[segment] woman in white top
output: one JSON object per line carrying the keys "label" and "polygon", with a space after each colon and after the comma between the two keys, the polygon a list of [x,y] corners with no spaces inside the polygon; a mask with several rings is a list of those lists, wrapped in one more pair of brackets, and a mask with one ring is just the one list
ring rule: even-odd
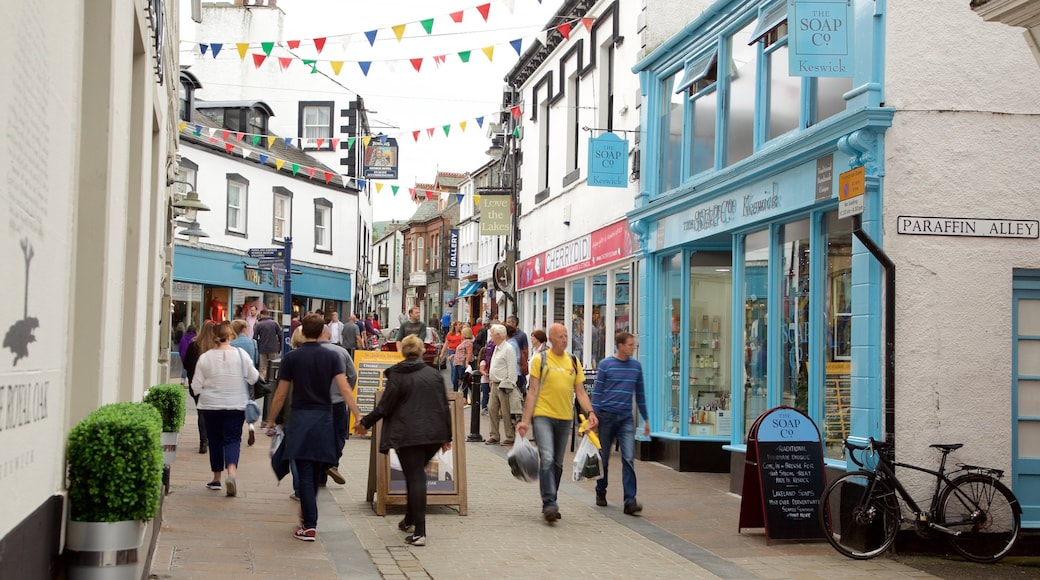
{"label": "woman in white top", "polygon": [[196,366],[192,387],[199,396],[197,406],[201,412],[207,428],[210,464],[214,479],[205,486],[212,490],[221,490],[221,473],[227,468],[226,492],[229,497],[238,494],[235,480],[240,454],[242,427],[245,418],[244,411],[248,399],[247,382],[251,384],[258,379],[259,373],[253,365],[250,355],[242,349],[229,345],[234,334],[229,322],[225,321],[218,324],[214,330],[216,345],[201,355]]}

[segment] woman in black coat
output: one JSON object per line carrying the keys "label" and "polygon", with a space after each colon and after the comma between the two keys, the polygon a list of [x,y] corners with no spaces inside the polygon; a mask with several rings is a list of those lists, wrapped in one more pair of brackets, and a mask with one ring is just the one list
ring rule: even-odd
{"label": "woman in black coat", "polygon": [[379,403],[373,411],[360,420],[370,430],[378,420],[383,420],[379,452],[386,453],[393,447],[399,457],[407,488],[407,505],[405,517],[397,526],[403,531],[412,533],[405,538],[405,543],[423,547],[426,543],[425,515],[427,503],[425,466],[440,448],[447,452],[451,447],[451,420],[445,386],[439,371],[425,364],[421,358],[425,347],[423,341],[413,334],[401,341],[401,351],[406,359],[384,371],[387,384]]}

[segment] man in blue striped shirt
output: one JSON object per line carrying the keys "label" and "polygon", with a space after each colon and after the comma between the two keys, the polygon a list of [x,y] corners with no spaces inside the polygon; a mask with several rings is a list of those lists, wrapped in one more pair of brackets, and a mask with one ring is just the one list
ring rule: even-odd
{"label": "man in blue striped shirt", "polygon": [[632,399],[634,393],[640,414],[644,422],[643,434],[648,437],[650,432],[641,363],[633,357],[637,346],[635,337],[626,331],[615,334],[616,354],[603,360],[598,366],[592,397],[592,405],[599,422],[598,432],[601,444],[601,454],[603,477],[596,483],[596,505],[606,506],[609,460],[615,437],[619,440],[622,463],[622,476],[624,499],[624,514],[635,515],[642,511],[642,505],[636,500],[637,486],[634,464],[635,425],[632,410]]}

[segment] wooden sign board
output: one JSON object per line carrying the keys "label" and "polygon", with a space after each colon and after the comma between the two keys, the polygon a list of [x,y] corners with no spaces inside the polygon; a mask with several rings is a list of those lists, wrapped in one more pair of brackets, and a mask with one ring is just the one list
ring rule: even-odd
{"label": "wooden sign board", "polygon": [[754,423],[748,437],[747,464],[745,469],[738,531],[747,528],[765,528],[767,540],[779,539],[790,540],[823,538],[816,514],[825,483],[823,447],[818,427],[806,414],[792,407],[782,406],[765,411]]}
{"label": "wooden sign board", "polygon": [[[468,496],[465,455],[465,439],[463,413],[464,401],[460,392],[447,393],[452,424],[452,448],[449,452],[437,455],[427,466],[427,505],[457,505],[461,516],[468,515]],[[407,505],[407,496],[405,482],[394,452],[383,454],[378,452],[382,426],[381,420],[372,431],[369,467],[369,484],[366,500],[372,502],[376,515],[385,516],[387,505]],[[382,395],[381,390],[374,395],[376,404]]]}

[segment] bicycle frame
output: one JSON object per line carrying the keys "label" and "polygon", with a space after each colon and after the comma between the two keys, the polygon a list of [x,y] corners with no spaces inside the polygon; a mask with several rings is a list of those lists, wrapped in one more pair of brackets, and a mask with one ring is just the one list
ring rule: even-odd
{"label": "bicycle frame", "polygon": [[[934,522],[934,514],[939,495],[945,486],[952,486],[952,481],[945,469],[948,452],[943,454],[938,471],[889,459],[886,455],[891,450],[881,450],[876,452],[878,456],[878,461],[873,471],[881,476],[876,478],[873,485],[882,480],[893,488],[912,512],[915,524],[923,524],[930,528],[955,536],[961,533]],[[933,477],[936,481],[928,511],[923,511],[911,495],[902,484],[894,472],[896,467],[909,469],[925,473]],[[958,499],[966,504],[970,503],[974,511],[980,507],[958,493]],[[967,524],[971,521],[962,522],[941,522],[945,524]],[[949,472],[949,474],[960,473],[967,470],[962,468]],[[870,488],[864,498],[870,497],[875,490]]]}

